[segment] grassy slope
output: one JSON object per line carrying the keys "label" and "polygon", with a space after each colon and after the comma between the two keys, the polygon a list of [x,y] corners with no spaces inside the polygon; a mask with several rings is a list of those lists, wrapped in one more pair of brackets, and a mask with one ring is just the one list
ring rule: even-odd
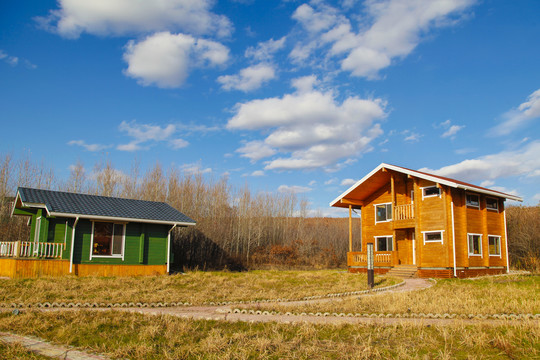
{"label": "grassy slope", "polygon": [[[256,271],[236,273],[230,272],[189,272],[185,275],[142,277],[73,277],[47,278],[12,280],[0,280],[0,303],[75,302],[102,302],[106,303],[137,302],[189,302],[193,304],[201,304],[205,302],[254,300],[267,299],[298,299],[307,296],[363,290],[367,288],[366,275],[352,274],[335,270],[321,270],[319,271]],[[394,284],[400,280],[380,277],[376,279],[377,286],[386,286]]]}

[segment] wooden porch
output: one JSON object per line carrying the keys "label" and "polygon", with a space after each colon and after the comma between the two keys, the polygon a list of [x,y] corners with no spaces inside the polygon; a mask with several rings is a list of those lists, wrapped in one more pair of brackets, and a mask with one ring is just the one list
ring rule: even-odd
{"label": "wooden porch", "polygon": [[21,241],[0,241],[0,257],[17,258],[22,258],[27,259],[31,258],[38,259],[59,259],[62,257],[62,253],[65,248],[65,243],[59,243],[37,242]]}
{"label": "wooden porch", "polygon": [[[374,267],[391,267],[398,263],[398,255],[397,251],[374,251]],[[347,263],[348,267],[367,267],[367,252],[347,252]]]}

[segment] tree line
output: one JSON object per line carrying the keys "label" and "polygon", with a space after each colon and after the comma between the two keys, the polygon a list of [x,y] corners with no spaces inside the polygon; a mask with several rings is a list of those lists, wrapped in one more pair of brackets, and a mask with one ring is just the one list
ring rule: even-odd
{"label": "tree line", "polygon": [[[69,177],[64,180],[55,176],[54,171],[43,162],[35,162],[28,156],[16,157],[7,153],[0,160],[0,241],[29,239],[29,231],[25,218],[11,216],[10,200],[19,186],[166,202],[198,222],[195,227],[175,229],[173,235],[173,265],[178,270],[186,268],[213,269],[228,268],[232,270],[268,267],[293,267],[324,268],[345,266],[348,247],[348,218],[308,217],[308,202],[294,193],[253,192],[247,184],[240,187],[232,186],[226,177],[215,179],[199,173],[180,172],[177,167],[163,168],[159,162],[142,174],[136,161],[128,173],[121,172],[108,160],[95,163],[90,173],[80,160],[71,167]],[[513,266],[540,271],[540,205],[534,206],[511,206],[507,208],[507,224],[510,259]],[[359,249],[361,225],[360,218],[355,216],[353,220],[354,248]]]}

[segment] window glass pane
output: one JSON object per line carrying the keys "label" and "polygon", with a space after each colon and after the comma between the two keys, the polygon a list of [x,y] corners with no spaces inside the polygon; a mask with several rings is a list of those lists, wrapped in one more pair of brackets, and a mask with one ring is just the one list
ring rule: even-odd
{"label": "window glass pane", "polygon": [[386,221],[387,219],[387,209],[385,205],[377,205],[376,208],[376,220],[379,221]]}
{"label": "window glass pane", "polygon": [[432,233],[427,233],[425,234],[426,238],[426,241],[438,241],[442,240],[442,233],[440,232],[430,232]]}
{"label": "window glass pane", "polygon": [[386,214],[387,220],[392,220],[392,204],[387,204],[386,207]]}
{"label": "window glass pane", "polygon": [[94,236],[93,251],[93,255],[111,255],[112,245],[113,223],[108,223],[94,222]]}
{"label": "window glass pane", "polygon": [[377,238],[377,251],[387,251],[387,242],[385,237],[380,237],[382,238]]}
{"label": "window glass pane", "polygon": [[469,253],[475,255],[480,255],[481,253],[481,237],[478,235],[469,235]]}
{"label": "window glass pane", "polygon": [[492,255],[500,255],[500,238],[498,237],[491,237],[491,235],[488,239],[489,243],[489,254]]}
{"label": "window glass pane", "polygon": [[488,209],[492,209],[497,210],[498,208],[498,200],[493,198],[486,198],[486,206]]}
{"label": "window glass pane", "polygon": [[479,197],[476,195],[468,194],[466,197],[467,206],[468,205],[478,207],[479,205]]}
{"label": "window glass pane", "polygon": [[113,245],[112,254],[115,255],[121,255],[122,253],[122,248],[123,232],[124,226],[121,224],[115,224],[114,227],[114,232]]}
{"label": "window glass pane", "polygon": [[386,238],[387,240],[387,251],[393,251],[393,246],[392,237],[388,237]]}
{"label": "window glass pane", "polygon": [[440,190],[438,187],[434,186],[430,187],[428,187],[423,189],[424,191],[424,196],[439,196],[440,194]]}

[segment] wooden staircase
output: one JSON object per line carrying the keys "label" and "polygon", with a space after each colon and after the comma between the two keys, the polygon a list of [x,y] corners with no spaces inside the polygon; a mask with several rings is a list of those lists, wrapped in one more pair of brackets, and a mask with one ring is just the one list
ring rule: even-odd
{"label": "wooden staircase", "polygon": [[390,269],[385,275],[398,277],[403,278],[410,278],[415,277],[416,274],[418,269],[416,265],[397,265]]}

